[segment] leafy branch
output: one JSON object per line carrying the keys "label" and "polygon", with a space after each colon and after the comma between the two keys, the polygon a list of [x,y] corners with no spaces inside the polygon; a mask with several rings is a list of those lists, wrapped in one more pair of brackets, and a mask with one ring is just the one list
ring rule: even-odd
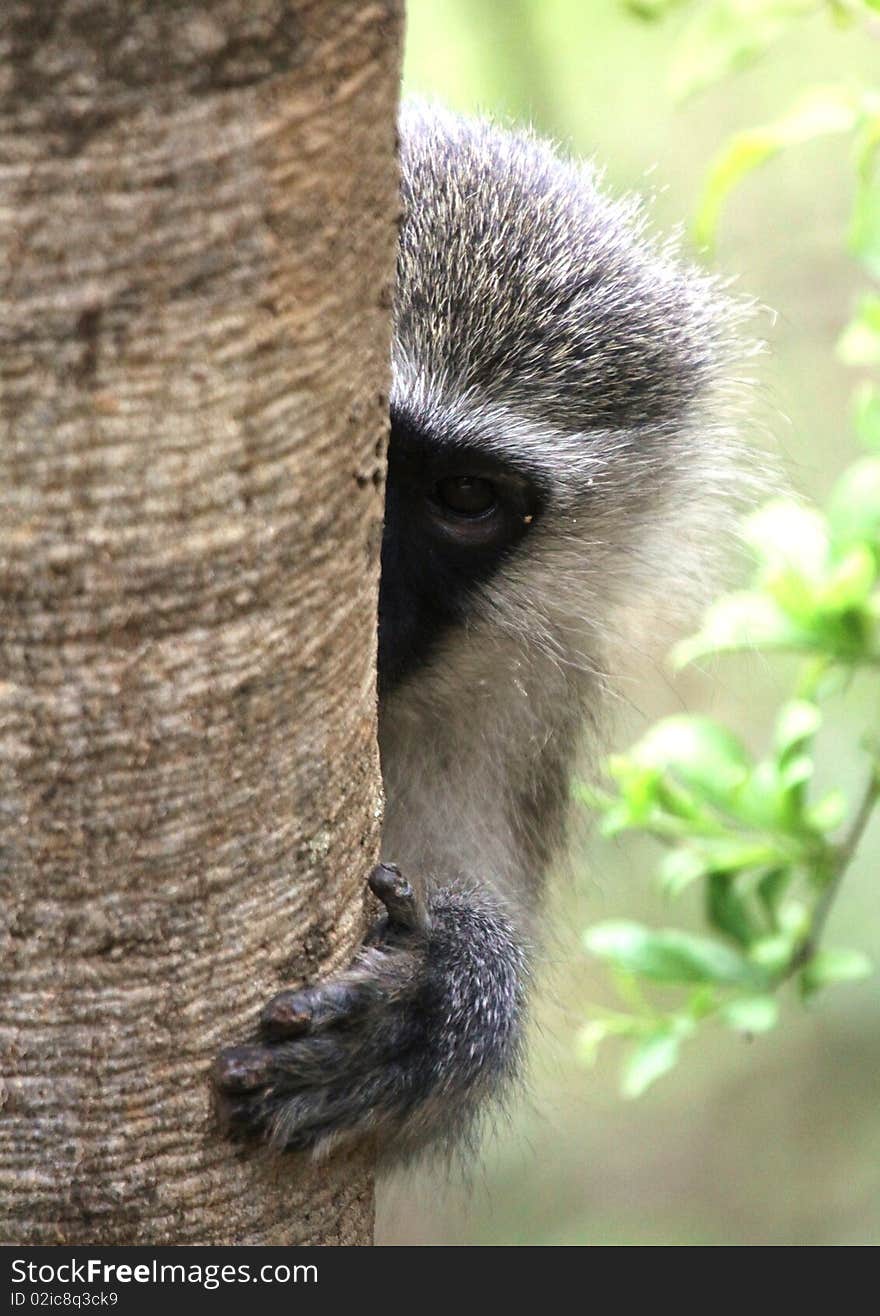
{"label": "leafy branch", "polygon": [[[771,746],[756,760],[734,734],[708,717],[671,716],[655,725],[628,753],[609,760],[610,790],[578,788],[580,799],[602,813],[605,835],[636,830],[660,841],[666,850],[659,872],[661,889],[670,899],[700,883],[710,936],[616,920],[593,926],[583,935],[586,950],[608,963],[624,1009],[596,1011],[579,1036],[581,1054],[590,1061],[602,1040],[618,1036],[632,1043],[623,1071],[623,1092],[635,1097],[676,1063],[682,1044],[710,1019],[749,1035],[771,1029],[779,1020],[778,991],[791,980],[806,1001],[827,985],[865,977],[871,966],[861,951],[823,946],[824,926],[880,796],[880,748],[876,739],[865,741],[865,784],[859,804],[850,809],[841,790],[814,796],[815,743],[826,699],[861,673],[872,683],[880,677],[880,387],[867,377],[853,393],[853,428],[867,453],[843,472],[824,512],[790,499],[775,499],[750,516],[744,531],[756,562],[752,586],[721,598],[708,611],[699,632],[678,646],[673,657],[678,667],[710,655],[740,651],[797,654],[802,660],[792,695],[778,710]],[[880,89],[812,88],[774,124],[735,135],[710,166],[697,218],[697,237],[709,246],[729,191],[752,170],[781,152],[833,133],[851,139],[856,184],[847,244],[870,280],[880,279]],[[828,12],[837,24],[876,23],[880,0],[715,0],[697,5],[690,0],[627,0],[640,17],[658,19],[675,10],[687,15],[672,73],[677,94],[690,94],[760,55],[797,19]],[[836,344],[843,364],[870,370],[880,367],[880,295],[869,287]],[[657,988],[676,992],[673,1006],[656,1003]]]}

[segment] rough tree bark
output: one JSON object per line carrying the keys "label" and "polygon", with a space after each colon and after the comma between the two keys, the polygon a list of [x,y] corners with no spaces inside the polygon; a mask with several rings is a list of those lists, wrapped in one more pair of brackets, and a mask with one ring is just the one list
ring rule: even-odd
{"label": "rough tree bark", "polygon": [[268,994],[344,963],[363,932],[363,883],[375,854],[379,816],[373,657],[396,200],[394,128],[401,21],[397,0],[3,0],[0,16],[0,866],[3,917],[0,953],[0,1240],[19,1243],[367,1243],[373,1206],[367,1156],[316,1169],[228,1145],[213,1126],[207,1071],[218,1046],[245,1038]]}

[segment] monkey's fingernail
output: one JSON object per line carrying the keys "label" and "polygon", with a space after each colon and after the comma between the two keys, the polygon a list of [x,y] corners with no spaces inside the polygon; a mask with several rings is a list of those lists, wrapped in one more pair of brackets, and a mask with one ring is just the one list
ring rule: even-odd
{"label": "monkey's fingernail", "polygon": [[301,992],[290,990],[278,994],[267,1003],[260,1016],[261,1026],[271,1034],[281,1036],[297,1036],[307,1031],[312,1021],[312,1011]]}
{"label": "monkey's fingernail", "polygon": [[238,1140],[253,1136],[258,1130],[257,1108],[251,1094],[236,1095],[228,1092],[222,1092],[216,1108],[218,1117],[228,1136]]}
{"label": "monkey's fingernail", "polygon": [[413,932],[426,930],[428,922],[424,902],[416,890],[395,865],[381,864],[372,870],[369,880],[370,889],[384,905],[387,911],[390,924],[400,930]]}
{"label": "monkey's fingernail", "polygon": [[407,879],[403,877],[400,869],[397,865],[384,863],[376,866],[372,871],[369,878],[369,885],[372,892],[380,899],[384,901],[390,897],[405,898],[412,893],[412,889]]}
{"label": "monkey's fingernail", "polygon": [[271,1076],[272,1062],[271,1053],[265,1048],[251,1045],[226,1048],[214,1062],[214,1081],[220,1089],[230,1092],[243,1092],[253,1090],[266,1084]]}

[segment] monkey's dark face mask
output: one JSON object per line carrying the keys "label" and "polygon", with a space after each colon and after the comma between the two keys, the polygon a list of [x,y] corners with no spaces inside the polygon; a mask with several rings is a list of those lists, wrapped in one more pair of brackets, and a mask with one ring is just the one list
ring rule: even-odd
{"label": "monkey's dark face mask", "polygon": [[525,537],[542,509],[542,492],[529,477],[479,450],[479,446],[444,439],[392,410],[380,579],[378,653],[379,693],[383,697],[412,672],[430,662],[437,645],[451,628],[466,621],[475,590],[498,570]]}

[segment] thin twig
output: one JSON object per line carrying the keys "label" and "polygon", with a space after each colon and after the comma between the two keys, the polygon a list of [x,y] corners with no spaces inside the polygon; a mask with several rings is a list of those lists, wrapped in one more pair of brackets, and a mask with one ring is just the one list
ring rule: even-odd
{"label": "thin twig", "polygon": [[803,966],[814,954],[843,878],[853,858],[868,824],[875,805],[880,797],[880,764],[874,763],[859,806],[844,840],[834,851],[834,862],[832,871],[819,896],[814,907],[809,935],[791,961],[785,976],[789,976]]}

